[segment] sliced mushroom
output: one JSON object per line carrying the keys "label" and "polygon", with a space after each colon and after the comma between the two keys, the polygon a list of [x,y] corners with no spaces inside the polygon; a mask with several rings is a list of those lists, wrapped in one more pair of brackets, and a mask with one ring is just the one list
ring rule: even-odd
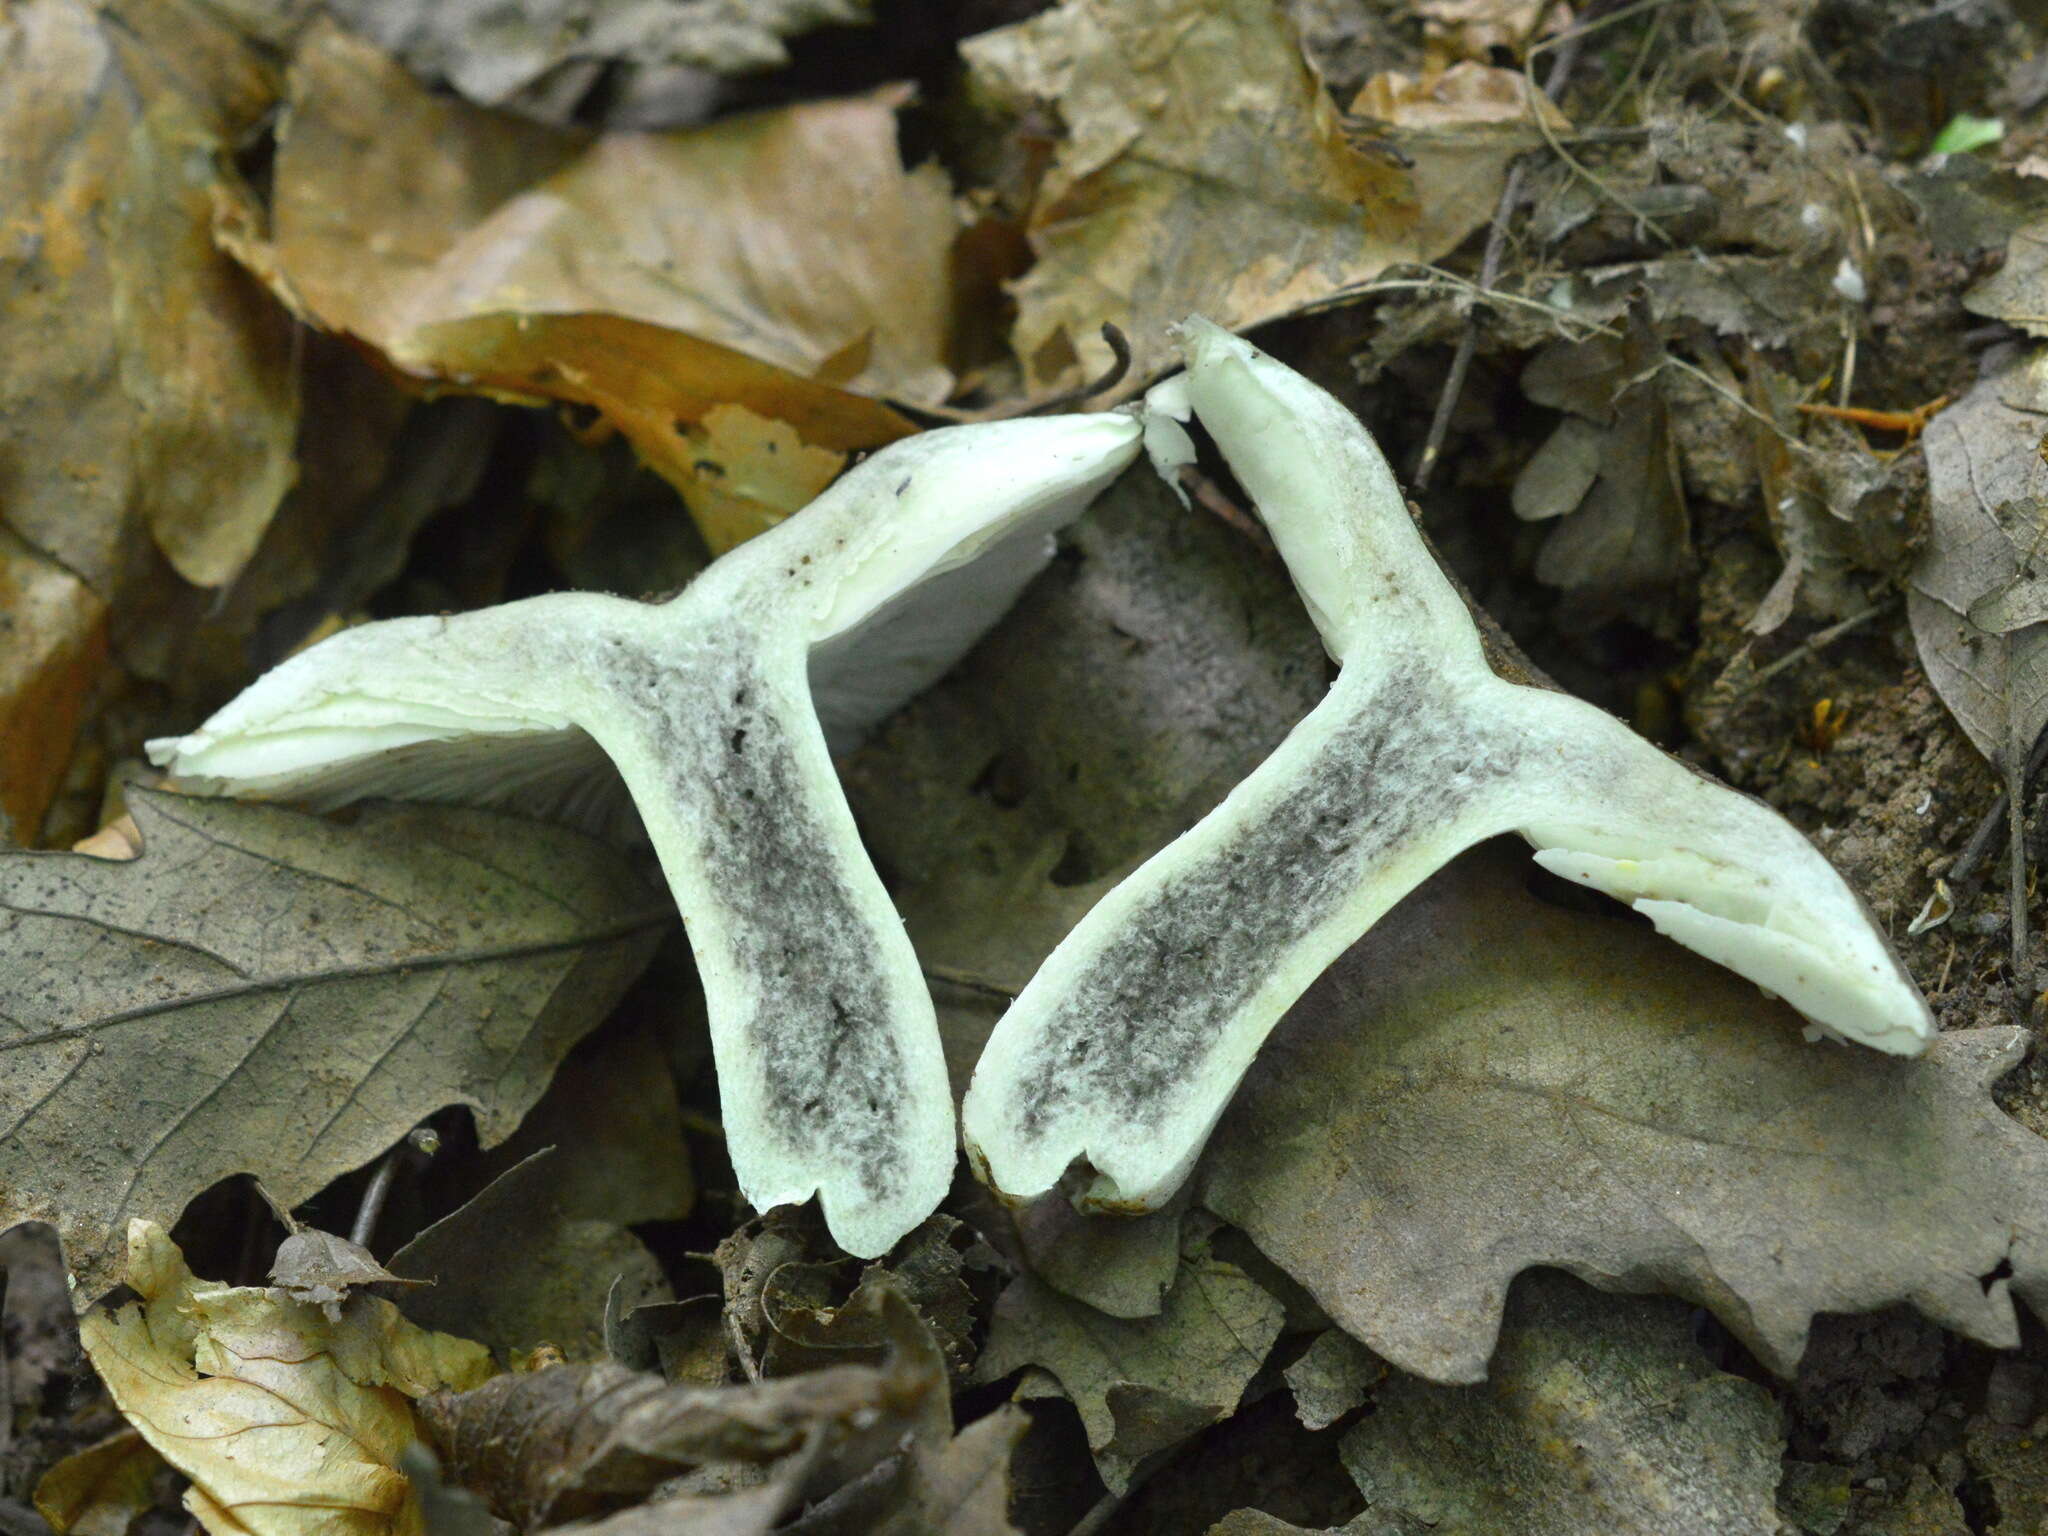
{"label": "sliced mushroom", "polygon": [[1057,947],[993,1032],[963,1107],[963,1131],[979,1172],[1000,1191],[1023,1198],[1049,1189],[1078,1161],[1097,1173],[1088,1200],[1125,1209],[1154,1206],[1180,1184],[1267,1033],[1316,976],[1429,873],[1482,838],[1519,831],[1547,869],[1631,903],[1667,935],[1784,997],[1822,1033],[1905,1056],[1922,1052],[1934,1027],[1928,1008],[1861,902],[1807,839],[1769,808],[1677,762],[1586,701],[1494,675],[1470,611],[1424,545],[1384,459],[1364,427],[1331,396],[1238,338],[1197,319],[1181,335],[1189,370],[1165,395],[1169,415],[1187,399],[1256,504],[1340,672],[1324,701],[1211,814],[1109,893]]}
{"label": "sliced mushroom", "polygon": [[191,735],[150,743],[152,758],[199,788],[338,803],[373,793],[486,802],[544,794],[572,807],[590,797],[593,748],[611,759],[638,809],[683,913],[706,993],[730,1152],[742,1192],[760,1209],[820,1196],[834,1238],[855,1255],[879,1255],[934,1208],[950,1183],[957,1141],[933,1007],[902,924],[864,852],[836,776],[812,688],[829,698],[834,734],[855,731],[931,681],[1006,610],[1050,554],[1052,531],[1074,517],[1137,454],[1142,424],[1128,413],[1044,418],[937,430],[878,451],[798,515],[717,561],[675,599],[656,606],[587,593],[545,596],[455,617],[398,619],[347,630],[275,668]]}

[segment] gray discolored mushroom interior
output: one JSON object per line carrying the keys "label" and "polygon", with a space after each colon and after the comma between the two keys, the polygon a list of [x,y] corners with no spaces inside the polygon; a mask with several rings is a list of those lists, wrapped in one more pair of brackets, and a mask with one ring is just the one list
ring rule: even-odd
{"label": "gray discolored mushroom interior", "polygon": [[1003,1193],[1029,1197],[1052,1187],[1077,1163],[1098,1174],[1089,1199],[1121,1209],[1152,1207],[1179,1185],[1267,1032],[1316,976],[1425,876],[1475,840],[1512,829],[1533,842],[1545,867],[1631,903],[1668,936],[1788,999],[1820,1032],[1904,1056],[1925,1050],[1932,1016],[1864,907],[1814,847],[1770,809],[1678,763],[1584,701],[1494,675],[1470,612],[1426,549],[1384,460],[1364,428],[1327,393],[1228,333],[1193,319],[1182,332],[1190,373],[1158,391],[1170,414],[1192,407],[1252,496],[1341,674],[1324,699],[1217,808],[1102,899],[1050,955],[990,1036],[963,1106],[963,1130],[976,1167]]}
{"label": "gray discolored mushroom interior", "polygon": [[652,757],[664,766],[673,803],[701,841],[696,857],[710,870],[748,870],[750,878],[719,881],[717,899],[724,910],[711,943],[723,942],[722,967],[750,999],[742,1040],[721,1047],[718,1066],[729,1093],[749,1077],[769,1127],[792,1160],[836,1163],[869,1204],[886,1208],[902,1199],[912,1181],[911,1142],[901,1118],[928,1085],[912,1082],[901,1041],[889,1025],[899,1005],[884,979],[890,971],[872,909],[838,863],[816,856],[837,839],[815,798],[803,792],[805,768],[787,716],[773,707],[775,691],[750,653],[727,653],[686,695],[664,687],[659,661],[627,649],[612,679],[621,692],[646,691],[663,702],[646,726]]}
{"label": "gray discolored mushroom interior", "polygon": [[[1351,687],[1368,694],[1264,801],[1247,833],[1206,861],[1151,888],[1121,916],[1116,932],[1059,991],[1055,1017],[1017,1069],[1013,1111],[1022,1134],[1040,1136],[1058,1113],[1082,1102],[1136,1131],[1156,1130],[1186,1096],[1189,1064],[1210,1048],[1266,981],[1265,957],[1290,951],[1355,905],[1362,879],[1398,850],[1459,824],[1492,786],[1516,773],[1520,752],[1501,752],[1459,718],[1403,708],[1423,680],[1410,668],[1379,678],[1359,678]],[[1426,796],[1384,794],[1385,784],[1440,783],[1442,792]]]}
{"label": "gray discolored mushroom interior", "polygon": [[185,778],[240,793],[306,793],[329,805],[369,792],[543,803],[596,812],[612,774],[579,775],[608,758],[633,799],[681,909],[704,982],[732,1162],[742,1191],[759,1209],[819,1197],[834,1238],[855,1255],[877,1256],[929,1213],[950,1185],[958,1142],[932,1005],[901,922],[863,850],[831,761],[825,729],[852,734],[934,679],[997,620],[1050,555],[1050,532],[1073,518],[1136,456],[1141,425],[1126,412],[980,424],[925,433],[874,454],[798,515],[719,559],[670,602],[646,605],[588,594],[558,594],[449,618],[393,620],[344,632],[277,667],[188,737],[151,743],[152,756]]}

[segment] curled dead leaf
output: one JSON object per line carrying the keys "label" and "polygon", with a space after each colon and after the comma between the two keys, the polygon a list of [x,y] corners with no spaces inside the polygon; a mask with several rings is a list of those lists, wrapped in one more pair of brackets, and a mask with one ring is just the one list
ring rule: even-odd
{"label": "curled dead leaf", "polygon": [[195,1278],[163,1228],[140,1220],[130,1224],[126,1280],[140,1301],[91,1313],[81,1322],[81,1341],[119,1409],[150,1446],[193,1481],[185,1505],[211,1536],[412,1536],[420,1530],[419,1510],[397,1460],[417,1435],[411,1400],[434,1391],[475,1388],[494,1371],[483,1346],[409,1325],[388,1301],[352,1296],[337,1320],[277,1289],[221,1287]]}

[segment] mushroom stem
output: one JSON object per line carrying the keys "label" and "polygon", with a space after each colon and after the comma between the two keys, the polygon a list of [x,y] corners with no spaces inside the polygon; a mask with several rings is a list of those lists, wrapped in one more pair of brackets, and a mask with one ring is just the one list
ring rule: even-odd
{"label": "mushroom stem", "polygon": [[[1811,844],[1773,811],[1671,759],[1595,707],[1559,692],[1507,682],[1490,671],[1473,617],[1423,544],[1385,461],[1365,429],[1329,395],[1237,338],[1195,319],[1182,332],[1189,365],[1184,394],[1254,500],[1341,671],[1325,699],[1210,815],[1108,894],[1057,947],[993,1032],[963,1107],[963,1130],[979,1172],[1008,1195],[1037,1195],[1082,1159],[1098,1174],[1088,1199],[1122,1209],[1155,1205],[1179,1186],[1267,1033],[1318,974],[1415,885],[1467,846],[1505,831],[1521,832],[1550,870],[1635,904],[1667,935],[1787,998],[1823,1032],[1899,1054],[1918,1054],[1933,1029],[1927,1008],[1859,901]],[[1183,381],[1168,381],[1166,409],[1180,413]]]}

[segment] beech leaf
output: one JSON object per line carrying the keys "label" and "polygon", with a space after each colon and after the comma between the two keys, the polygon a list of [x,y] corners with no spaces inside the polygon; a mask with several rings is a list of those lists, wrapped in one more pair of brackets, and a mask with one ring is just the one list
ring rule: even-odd
{"label": "beech leaf", "polygon": [[0,457],[9,467],[4,521],[41,552],[114,603],[147,576],[151,540],[186,582],[211,587],[232,579],[251,555],[292,478],[298,401],[290,323],[211,241],[212,198],[242,137],[271,107],[277,85],[269,65],[204,7],[179,0],[94,5],[75,0],[35,0],[0,12],[0,49],[9,62],[0,94],[0,203],[24,233],[0,266],[0,308],[8,317],[7,367],[0,371]]}
{"label": "beech leaf", "polygon": [[141,857],[122,863],[57,852],[0,854],[0,1230],[27,1219],[56,1223],[86,1297],[116,1280],[129,1218],[173,1221],[191,1197],[231,1173],[256,1173],[287,1209],[372,1157],[437,1108],[469,1104],[486,1145],[509,1135],[570,1046],[602,1017],[643,966],[671,917],[666,896],[652,892],[610,848],[564,829],[479,811],[399,806],[370,809],[351,827],[272,807],[131,790],[130,805],[145,842]]}
{"label": "beech leaf", "polygon": [[493,1372],[487,1351],[476,1343],[416,1328],[384,1300],[356,1295],[333,1317],[274,1288],[229,1288],[194,1279],[175,1243],[155,1224],[138,1220],[130,1225],[125,1280],[141,1299],[118,1309],[94,1311],[81,1322],[81,1341],[119,1409],[156,1451],[193,1481],[185,1505],[212,1536],[409,1536],[420,1531],[419,1509],[397,1460],[417,1435],[409,1400],[440,1389],[477,1387]]}
{"label": "beech leaf", "polygon": [[1535,898],[1515,848],[1495,842],[1462,857],[1424,883],[1314,985],[1270,1039],[1223,1118],[1197,1175],[1204,1204],[1242,1228],[1352,1335],[1402,1369],[1441,1382],[1484,1378],[1510,1280],[1528,1266],[1558,1266],[1615,1291],[1671,1291],[1710,1309],[1775,1371],[1795,1368],[1815,1312],[1861,1312],[1908,1300],[1944,1326],[2001,1348],[2019,1342],[2012,1294],[2048,1312],[2048,1144],[1996,1109],[1988,1088],[2024,1051],[2023,1031],[1998,1027],[1940,1034],[1920,1060],[1804,1044],[1793,1020],[1760,1029],[1758,1014],[1786,1012],[1744,981],[1622,920],[1566,910]]}

